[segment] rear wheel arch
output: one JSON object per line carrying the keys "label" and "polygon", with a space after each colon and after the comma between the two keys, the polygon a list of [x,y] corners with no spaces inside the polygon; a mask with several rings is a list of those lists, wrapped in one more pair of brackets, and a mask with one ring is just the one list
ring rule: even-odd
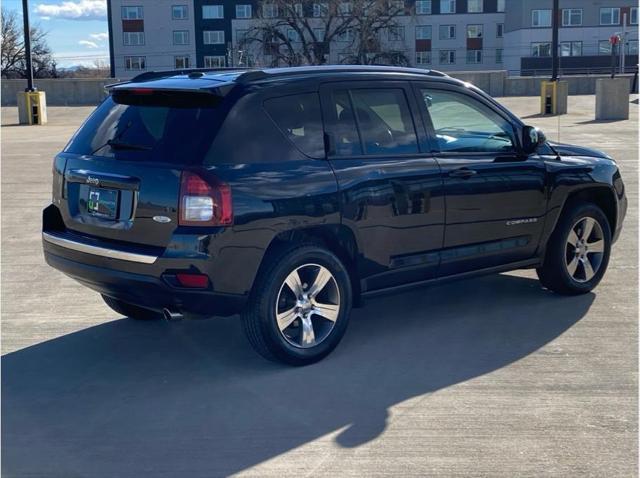
{"label": "rear wheel arch", "polygon": [[258,278],[271,257],[282,252],[286,249],[304,244],[310,244],[325,248],[337,256],[344,265],[348,272],[350,277],[354,303],[357,307],[361,294],[358,260],[359,249],[354,234],[347,226],[340,224],[313,226],[306,228],[294,229],[282,232],[276,235],[266,249],[255,277]]}

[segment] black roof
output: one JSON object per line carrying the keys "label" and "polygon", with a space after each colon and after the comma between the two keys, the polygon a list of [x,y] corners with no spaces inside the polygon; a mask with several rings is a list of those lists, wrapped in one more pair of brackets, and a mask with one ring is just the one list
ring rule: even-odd
{"label": "black roof", "polygon": [[363,65],[323,65],[280,68],[251,69],[229,68],[205,69],[189,69],[153,72],[145,72],[125,82],[109,85],[109,87],[119,88],[126,88],[143,83],[152,82],[154,87],[171,89],[190,90],[208,90],[219,87],[225,84],[247,84],[285,78],[306,77],[319,75],[326,76],[339,76],[350,73],[359,74],[381,74],[405,78],[409,76],[416,78],[433,77],[451,79],[448,75],[438,71],[404,67]]}

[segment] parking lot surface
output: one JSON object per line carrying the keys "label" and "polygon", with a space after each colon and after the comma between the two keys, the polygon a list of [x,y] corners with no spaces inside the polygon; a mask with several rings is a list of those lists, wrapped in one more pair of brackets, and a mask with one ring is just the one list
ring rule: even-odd
{"label": "parking lot surface", "polygon": [[551,140],[559,140],[603,149],[618,160],[627,188],[630,207],[623,233],[615,247],[607,276],[593,294],[564,298],[541,289],[531,270],[450,283],[369,300],[364,308],[354,310],[349,330],[339,348],[323,362],[304,368],[289,368],[264,361],[252,351],[245,340],[237,317],[176,323],[132,321],[118,316],[104,305],[100,297],[45,265],[40,248],[41,211],[50,198],[51,161],[92,108],[49,108],[50,125],[39,127],[18,127],[16,108],[2,108],[2,476],[91,477],[207,477],[227,475],[262,476],[637,476],[638,204],[638,100],[634,95],[629,121],[594,122],[595,97],[586,96],[569,98],[569,115],[549,118],[537,116],[538,98],[507,98],[499,99],[529,123],[541,127]]}

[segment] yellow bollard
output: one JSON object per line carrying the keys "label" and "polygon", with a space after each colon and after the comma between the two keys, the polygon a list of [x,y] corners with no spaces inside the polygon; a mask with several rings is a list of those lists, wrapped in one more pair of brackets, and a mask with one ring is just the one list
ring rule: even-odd
{"label": "yellow bollard", "polygon": [[29,125],[43,125],[47,123],[47,117],[46,96],[44,91],[36,91],[32,92],[19,92],[17,95],[17,100],[19,115],[19,123]]}

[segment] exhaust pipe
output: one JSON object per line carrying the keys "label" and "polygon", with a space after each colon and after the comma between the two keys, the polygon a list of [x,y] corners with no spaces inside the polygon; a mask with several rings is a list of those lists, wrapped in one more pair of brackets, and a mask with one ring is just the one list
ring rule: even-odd
{"label": "exhaust pipe", "polygon": [[183,319],[183,314],[178,311],[172,311],[168,308],[164,308],[162,312],[163,316],[166,321],[178,321]]}

